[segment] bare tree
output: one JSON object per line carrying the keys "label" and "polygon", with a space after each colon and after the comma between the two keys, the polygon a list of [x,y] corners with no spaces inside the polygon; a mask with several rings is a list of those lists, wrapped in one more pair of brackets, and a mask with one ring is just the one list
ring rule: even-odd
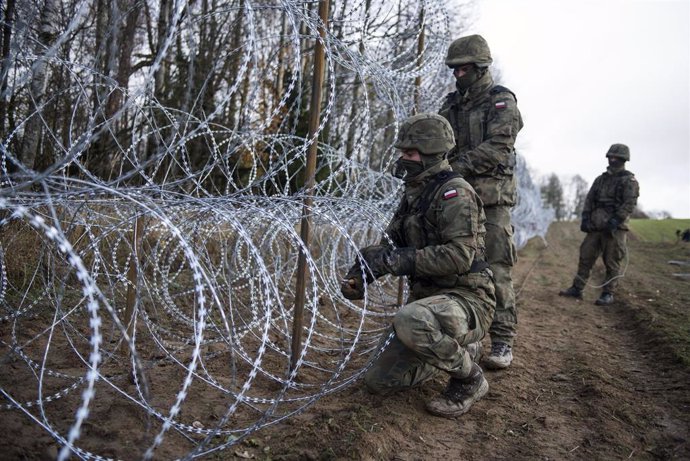
{"label": "bare tree", "polygon": [[2,56],[2,61],[0,65],[0,134],[5,134],[5,120],[7,113],[7,109],[6,96],[8,84],[8,78],[10,66],[10,54],[12,34],[12,26],[14,22],[15,10],[15,0],[7,0],[6,6],[3,15],[2,42],[2,46],[1,50]]}
{"label": "bare tree", "polygon": [[570,203],[569,212],[567,216],[570,219],[579,219],[582,213],[589,187],[587,182],[579,175],[575,175],[572,179],[569,186],[570,193],[569,202]]}
{"label": "bare tree", "polygon": [[[9,139],[18,157],[35,170],[60,158],[71,162],[67,174],[92,173],[103,179],[121,179],[136,166],[146,165],[140,174],[157,183],[183,178],[210,193],[228,193],[262,177],[270,167],[290,178],[272,189],[288,193],[299,187],[300,157],[307,125],[315,25],[314,4],[249,3],[245,0],[196,0],[188,3],[169,0],[38,0],[31,2],[5,1],[3,7],[0,76],[0,129],[14,133],[15,119],[24,127]],[[330,64],[323,105],[331,104],[318,137],[330,154],[357,155],[373,169],[380,169],[389,159],[397,120],[412,113],[416,104],[432,111],[448,85],[450,74],[437,72],[438,54],[445,49],[448,32],[447,18],[425,4],[423,17],[420,3],[398,0],[392,10],[384,0],[338,0],[327,42]],[[24,9],[32,14],[30,23],[40,24],[40,31],[28,35],[12,21],[25,15]],[[325,157],[318,172],[330,177],[326,163]],[[424,36],[420,35],[420,18],[424,24]],[[276,161],[288,164],[276,169]]]}
{"label": "bare tree", "polygon": [[541,186],[542,199],[545,205],[552,208],[554,210],[556,220],[562,220],[565,216],[565,205],[563,195],[563,189],[560,180],[556,174],[552,173],[547,179],[545,184]]}
{"label": "bare tree", "polygon": [[36,51],[38,57],[32,66],[32,77],[30,87],[31,106],[34,110],[25,126],[22,144],[19,157],[21,162],[28,168],[33,168],[45,124],[42,114],[42,108],[48,80],[48,61],[49,57],[45,55],[46,49],[52,45],[56,37],[58,26],[57,21],[59,4],[59,0],[46,0],[41,14]]}
{"label": "bare tree", "polygon": [[[104,178],[111,176],[116,169],[121,166],[116,147],[120,131],[128,129],[126,113],[118,114],[123,106],[129,85],[129,81],[132,74],[132,56],[135,45],[135,36],[142,6],[142,0],[132,3],[125,0],[117,0],[112,2],[98,1],[97,6],[97,33],[96,42],[99,54],[104,57],[102,75],[114,79],[115,85],[108,85],[106,94],[102,94],[97,97],[95,103],[105,129],[100,131],[100,136],[90,150],[86,167],[96,174]],[[109,24],[107,30],[102,29],[105,23]]]}

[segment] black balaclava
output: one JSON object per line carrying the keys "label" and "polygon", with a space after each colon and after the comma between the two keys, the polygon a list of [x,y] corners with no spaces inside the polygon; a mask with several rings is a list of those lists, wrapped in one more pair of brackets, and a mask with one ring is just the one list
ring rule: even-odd
{"label": "black balaclava", "polygon": [[617,172],[622,170],[624,168],[626,160],[621,158],[612,156],[608,158],[609,170],[613,172]]}
{"label": "black balaclava", "polygon": [[420,153],[421,161],[406,160],[401,157],[395,162],[395,165],[393,175],[398,178],[412,179],[420,174],[424,171],[441,162],[445,158],[445,154],[443,153],[426,154]]}
{"label": "black balaclava", "polygon": [[456,78],[456,88],[462,93],[466,92],[468,88],[469,88],[476,82],[485,74],[486,70],[475,65],[471,69],[462,76]]}
{"label": "black balaclava", "polygon": [[401,179],[403,178],[411,178],[416,176],[424,171],[425,167],[421,161],[406,160],[401,157],[395,162],[394,176]]}

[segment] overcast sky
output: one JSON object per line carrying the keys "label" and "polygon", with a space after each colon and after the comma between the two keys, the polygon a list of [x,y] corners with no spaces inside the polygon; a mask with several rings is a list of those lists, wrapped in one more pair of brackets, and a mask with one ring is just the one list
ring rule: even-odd
{"label": "overcast sky", "polygon": [[631,148],[631,161],[626,165],[639,179],[641,193],[638,203],[644,211],[669,211],[675,218],[690,218],[690,0],[479,0],[478,21],[470,32],[482,34],[488,40],[495,61],[503,75],[503,83],[516,93],[525,124],[518,138],[517,147],[526,158],[531,168],[543,175],[554,172],[560,176],[580,174],[589,184],[606,169],[605,152],[612,143],[625,143]]}

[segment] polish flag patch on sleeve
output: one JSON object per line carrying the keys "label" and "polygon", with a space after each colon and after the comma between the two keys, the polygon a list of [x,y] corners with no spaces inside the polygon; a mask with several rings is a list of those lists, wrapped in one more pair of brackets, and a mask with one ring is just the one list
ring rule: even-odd
{"label": "polish flag patch on sleeve", "polygon": [[504,101],[500,101],[495,103],[495,108],[498,109],[504,109],[507,107],[507,103]]}
{"label": "polish flag patch on sleeve", "polygon": [[443,193],[443,200],[447,200],[458,196],[459,195],[456,189],[451,189]]}

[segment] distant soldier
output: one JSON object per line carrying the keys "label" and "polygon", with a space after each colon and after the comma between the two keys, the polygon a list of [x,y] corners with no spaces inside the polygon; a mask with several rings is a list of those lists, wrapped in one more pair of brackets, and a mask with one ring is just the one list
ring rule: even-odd
{"label": "distant soldier", "polygon": [[683,231],[679,229],[676,230],[676,239],[677,237],[676,243],[680,242],[681,241],[686,242],[690,242],[690,228]]}
{"label": "distant soldier", "polygon": [[595,261],[601,254],[606,268],[606,280],[600,297],[594,303],[598,305],[610,305],[614,299],[613,294],[621,274],[621,263],[627,255],[627,236],[629,216],[635,208],[639,194],[639,185],[633,174],[625,169],[625,162],[630,160],[630,152],[628,146],[621,144],[612,144],[606,155],[609,165],[606,172],[596,178],[586,198],[582,214],[581,230],[587,234],[580,248],[578,270],[571,287],[560,292],[561,296],[571,297],[582,299],[582,292],[586,284]]}
{"label": "distant soldier", "polygon": [[515,95],[508,89],[495,84],[489,69],[492,59],[489,47],[484,38],[478,35],[471,35],[454,40],[448,49],[446,64],[453,69],[457,91],[448,95],[439,112],[444,117],[448,120],[453,128],[457,147],[448,155],[453,170],[461,174],[475,190],[482,200],[486,216],[486,254],[495,278],[497,304],[490,332],[492,348],[484,363],[488,368],[501,369],[509,366],[513,358],[512,348],[517,331],[517,310],[511,272],[517,258],[513,238],[510,210],[516,204],[517,188],[514,172],[516,161],[514,145],[518,133],[523,126]]}
{"label": "distant soldier", "polygon": [[491,271],[484,259],[485,219],[480,200],[469,184],[452,171],[444,155],[454,146],[452,129],[444,118],[435,114],[419,114],[404,120],[395,145],[403,153],[398,162],[404,171],[404,194],[380,244],[361,249],[362,258],[351,267],[340,288],[347,299],[362,299],[364,281],[370,282],[386,274],[409,276],[410,298],[395,316],[393,322],[394,336],[365,375],[366,386],[373,393],[382,395],[416,386],[443,372],[449,374],[449,382],[443,394],[427,403],[428,411],[439,416],[456,417],[468,411],[471,405],[487,393],[489,385],[476,361],[481,340],[490,326],[495,304],[495,297]]}

